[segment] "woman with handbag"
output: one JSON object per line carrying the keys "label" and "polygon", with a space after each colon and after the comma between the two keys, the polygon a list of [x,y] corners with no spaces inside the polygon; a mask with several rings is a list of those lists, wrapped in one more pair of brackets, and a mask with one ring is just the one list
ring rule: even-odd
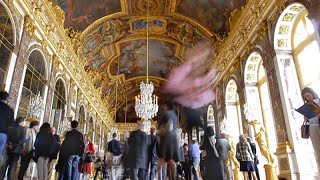
{"label": "woman with handbag", "polygon": [[87,134],[84,134],[85,149],[84,152],[81,163],[79,163],[79,172],[81,173],[80,176],[80,180],[89,180],[89,176],[91,173],[91,163],[93,162],[95,158],[94,153],[95,153],[94,146]]}
{"label": "woman with handbag", "polygon": [[307,87],[302,90],[301,94],[305,103],[314,111],[315,116],[307,120],[309,123],[309,133],[312,144],[315,152],[317,164],[318,164],[318,167],[320,167],[320,129],[319,125],[320,109],[320,100],[318,96],[314,91],[314,90],[308,87]]}

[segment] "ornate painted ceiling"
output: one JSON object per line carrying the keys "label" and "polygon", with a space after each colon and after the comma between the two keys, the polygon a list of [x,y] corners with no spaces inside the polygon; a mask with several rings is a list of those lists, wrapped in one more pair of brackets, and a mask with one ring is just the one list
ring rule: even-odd
{"label": "ornate painted ceiling", "polygon": [[[103,101],[113,117],[117,111],[116,122],[134,122],[138,119],[135,117],[133,97],[139,93],[139,85],[142,80],[146,80],[146,49],[149,48],[149,64],[148,62],[150,80],[155,84],[155,94],[159,96],[160,102],[166,100],[166,96],[161,93],[161,86],[165,81],[167,74],[183,62],[183,54],[186,48],[192,47],[196,43],[200,41],[209,41],[214,47],[218,40],[222,40],[227,36],[230,29],[231,13],[245,4],[246,0],[90,0],[52,0],[53,5],[59,5],[65,13],[65,19],[64,24],[66,29],[71,28],[80,35],[80,46],[76,47],[84,64],[84,68],[92,80],[92,82],[99,92]],[[149,45],[147,48],[146,34],[147,23],[149,28]],[[147,18],[147,8],[149,5],[149,15]]]}

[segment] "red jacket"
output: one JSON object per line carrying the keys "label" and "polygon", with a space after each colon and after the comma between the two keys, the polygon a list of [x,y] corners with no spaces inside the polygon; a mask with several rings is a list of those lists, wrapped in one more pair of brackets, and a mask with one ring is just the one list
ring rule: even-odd
{"label": "red jacket", "polygon": [[[84,172],[82,168],[82,167],[86,168],[85,170],[87,174],[91,174],[91,162],[83,162],[79,163],[79,171],[80,173]],[[86,145],[85,148],[85,153],[95,154],[93,153],[95,153],[94,146],[92,142],[88,142],[90,143]]]}

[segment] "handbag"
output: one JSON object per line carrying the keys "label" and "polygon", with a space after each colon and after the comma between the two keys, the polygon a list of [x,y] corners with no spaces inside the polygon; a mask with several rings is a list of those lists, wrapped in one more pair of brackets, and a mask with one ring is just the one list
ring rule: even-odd
{"label": "handbag", "polygon": [[305,123],[308,121],[304,121],[304,122],[301,126],[301,138],[306,139],[308,139],[310,137],[309,130],[309,125]]}
{"label": "handbag", "polygon": [[88,162],[94,162],[95,160],[95,154],[87,153],[86,152],[85,161]]}

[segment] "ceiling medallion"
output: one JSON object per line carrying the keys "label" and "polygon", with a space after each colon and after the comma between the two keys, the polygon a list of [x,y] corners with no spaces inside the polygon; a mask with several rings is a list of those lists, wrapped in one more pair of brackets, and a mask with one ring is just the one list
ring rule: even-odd
{"label": "ceiling medallion", "polygon": [[156,0],[139,0],[137,3],[138,9],[143,12],[147,12],[147,11],[151,12],[156,11],[159,7],[159,2]]}

